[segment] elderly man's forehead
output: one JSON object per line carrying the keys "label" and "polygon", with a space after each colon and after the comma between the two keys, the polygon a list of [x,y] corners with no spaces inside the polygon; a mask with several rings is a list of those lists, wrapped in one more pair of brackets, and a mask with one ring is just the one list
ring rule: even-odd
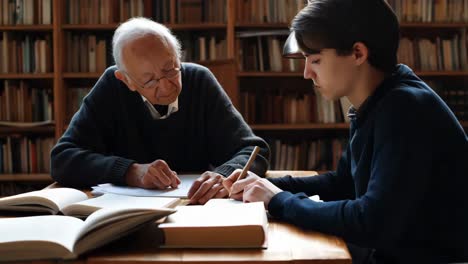
{"label": "elderly man's forehead", "polygon": [[123,50],[123,56],[135,56],[139,58],[146,58],[150,53],[160,55],[158,56],[163,56],[167,57],[171,59],[176,57],[176,51],[174,47],[164,38],[156,36],[144,36],[133,40],[124,45]]}

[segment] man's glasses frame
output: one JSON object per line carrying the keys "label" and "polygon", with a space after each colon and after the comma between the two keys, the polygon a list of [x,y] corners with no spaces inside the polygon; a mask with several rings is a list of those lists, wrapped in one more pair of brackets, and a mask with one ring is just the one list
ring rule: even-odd
{"label": "man's glasses frame", "polygon": [[143,85],[141,84],[128,74],[127,72],[123,71],[123,73],[133,81],[138,87],[139,88],[143,90],[150,90],[157,87],[158,85],[160,80],[165,78],[170,80],[176,78],[179,74],[181,71],[180,67],[176,67],[167,71],[167,73],[159,78],[155,78],[150,80],[144,84]]}

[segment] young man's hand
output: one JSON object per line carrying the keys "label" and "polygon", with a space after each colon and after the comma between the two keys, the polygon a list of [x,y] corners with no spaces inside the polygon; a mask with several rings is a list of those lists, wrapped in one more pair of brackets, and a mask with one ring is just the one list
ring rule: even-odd
{"label": "young man's hand", "polygon": [[169,187],[176,188],[181,182],[177,175],[177,173],[171,170],[168,165],[164,160],[157,160],[153,162],[148,164],[141,164],[135,163],[130,166],[126,174],[126,181],[129,186],[132,186],[150,189],[152,188],[161,189],[165,189]]}
{"label": "young man's hand", "polygon": [[224,177],[216,172],[206,171],[194,182],[190,189],[188,193],[188,197],[190,200],[190,204],[205,204],[209,199],[214,198],[224,198],[228,196],[228,191],[224,188],[222,183]]}
{"label": "young man's hand", "polygon": [[242,170],[236,170],[228,177],[224,180],[223,184],[225,188],[231,191],[231,198],[245,202],[255,202],[259,201],[264,202],[265,208],[268,208],[269,203],[273,196],[282,191],[272,183],[266,179],[262,178],[251,172],[248,172],[248,176],[244,179],[237,181],[236,180],[239,176]]}
{"label": "young man's hand", "polygon": [[232,198],[238,200],[243,200],[243,195],[244,187],[249,184],[261,178],[254,173],[249,171],[247,173],[247,177],[241,180],[237,181],[237,180],[240,175],[242,171],[241,169],[236,169],[235,171],[223,181],[223,186],[229,191],[231,195],[230,198]]}

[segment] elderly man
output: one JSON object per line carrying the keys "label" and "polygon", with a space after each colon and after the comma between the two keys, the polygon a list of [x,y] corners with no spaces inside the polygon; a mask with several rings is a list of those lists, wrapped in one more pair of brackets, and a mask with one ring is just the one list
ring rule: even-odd
{"label": "elderly man", "polygon": [[51,152],[51,174],[56,181],[64,186],[83,187],[108,182],[116,184],[161,189],[176,186],[181,182],[175,171],[184,172],[205,171],[188,192],[192,203],[204,203],[211,198],[227,197],[227,193],[222,184],[222,178],[245,165],[255,145],[262,148],[251,170],[263,176],[268,166],[269,150],[264,140],[255,136],[231,102],[213,75],[207,68],[194,64],[180,62],[181,46],[178,41],[165,26],[144,18],[134,18],[120,25],[115,32],[113,39],[113,55],[117,65],[108,68],[85,98],[81,107],[74,116],[67,130]]}

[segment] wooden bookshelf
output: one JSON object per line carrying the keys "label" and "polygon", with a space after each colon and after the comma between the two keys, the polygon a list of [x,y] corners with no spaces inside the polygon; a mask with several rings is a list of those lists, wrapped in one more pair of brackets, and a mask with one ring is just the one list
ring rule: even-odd
{"label": "wooden bookshelf", "polygon": [[464,28],[468,27],[468,23],[452,22],[454,23],[444,23],[438,22],[430,23],[424,22],[426,23],[419,22],[421,23],[411,22],[402,22],[404,23],[400,23],[400,27],[403,28],[414,28],[419,29],[424,28],[435,29],[439,29],[443,28],[448,29]]}
{"label": "wooden bookshelf", "polygon": [[303,130],[349,130],[349,123],[312,123],[310,124],[254,124],[250,125],[253,130],[258,131],[280,131]]}
{"label": "wooden bookshelf", "polygon": [[0,79],[44,79],[53,79],[54,77],[54,73],[12,73],[10,74],[0,74]]}
{"label": "wooden bookshelf", "polygon": [[[0,25],[0,32],[6,31],[20,34],[43,35],[50,35],[52,42],[53,72],[47,73],[0,73],[0,81],[6,80],[25,81],[36,83],[45,88],[53,87],[53,100],[55,125],[31,128],[20,128],[0,127],[0,135],[53,135],[56,140],[61,136],[67,127],[67,93],[71,89],[81,85],[91,86],[101,76],[102,72],[72,71],[67,68],[68,56],[65,36],[69,33],[74,34],[95,34],[109,38],[120,23],[118,19],[119,1],[112,1],[112,8],[116,10],[115,16],[111,23],[101,24],[97,23],[89,24],[69,24],[66,15],[67,0],[54,0],[52,10],[52,25]],[[285,88],[290,90],[296,87],[290,83],[303,81],[303,68],[296,68],[295,73],[284,69],[278,72],[268,71],[240,70],[239,51],[237,33],[248,31],[270,31],[289,28],[292,16],[287,18],[287,22],[277,22],[265,23],[241,21],[238,17],[244,15],[241,10],[237,10],[240,0],[226,0],[226,22],[220,23],[203,22],[197,23],[177,23],[177,0],[169,0],[169,16],[167,26],[177,34],[187,32],[192,36],[215,34],[225,36],[227,44],[226,58],[214,60],[195,61],[206,66],[212,70],[231,98],[235,106],[239,109],[242,104],[241,90],[268,90],[269,86],[277,83],[283,85],[278,90]],[[343,134],[350,128],[348,123],[340,123],[268,124],[250,124],[253,130],[260,133],[267,139],[272,135],[308,132],[315,132],[325,135]],[[430,23],[410,22],[402,22],[401,26],[403,34],[410,36],[415,33],[422,32],[426,35],[445,35],[449,32],[459,32],[463,30],[468,30],[468,22],[434,22]],[[454,80],[464,80],[464,87],[468,89],[468,71],[464,70],[450,71],[414,71],[424,79],[434,79],[441,80],[445,83]],[[50,179],[48,174],[2,174],[0,180],[6,182],[19,179],[36,180],[45,180]],[[462,125],[467,131],[468,127],[468,121],[462,121]],[[310,92],[311,81],[307,87]]]}
{"label": "wooden bookshelf", "polygon": [[63,73],[63,78],[78,79],[95,79],[99,78],[102,74],[103,73],[95,72],[81,72],[77,73],[69,72],[65,72],[67,73]]}
{"label": "wooden bookshelf", "polygon": [[47,134],[54,135],[55,127],[52,125],[48,125],[46,126],[32,127],[26,128],[28,127],[14,127],[0,126],[0,135],[19,134]]}
{"label": "wooden bookshelf", "polygon": [[[285,77],[303,77],[303,72],[257,72],[249,71],[251,72],[245,71],[243,72],[239,72],[238,75],[240,77],[272,77],[276,78],[276,77],[280,78]],[[468,71],[417,71],[415,72],[418,76],[425,77],[464,77],[468,76]]]}
{"label": "wooden bookshelf", "polygon": [[55,28],[51,25],[6,25],[0,25],[0,31],[31,31],[35,32],[46,31],[51,31]]}

